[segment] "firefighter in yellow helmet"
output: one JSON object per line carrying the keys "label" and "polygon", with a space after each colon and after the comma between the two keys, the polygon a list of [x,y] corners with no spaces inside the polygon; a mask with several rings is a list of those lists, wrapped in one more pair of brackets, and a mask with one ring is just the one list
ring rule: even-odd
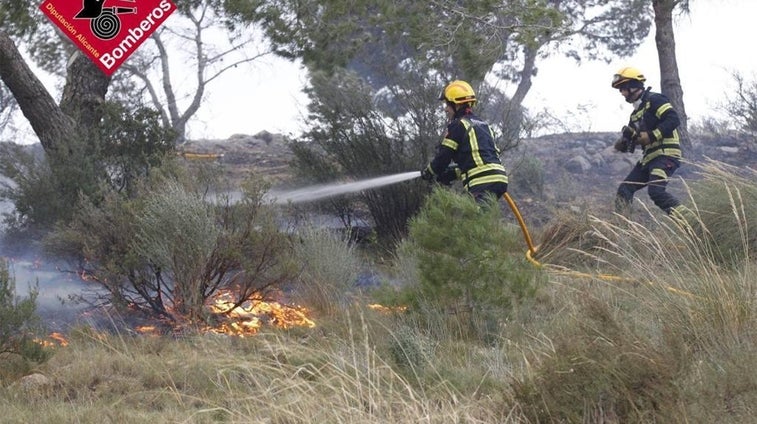
{"label": "firefighter in yellow helmet", "polygon": [[463,187],[481,203],[491,196],[498,199],[506,193],[508,182],[507,173],[499,158],[500,153],[495,141],[494,133],[488,123],[482,120],[473,113],[473,108],[476,103],[476,95],[470,84],[459,79],[448,84],[438,99],[444,101],[448,123],[446,132],[433,159],[421,172],[422,179],[429,181],[436,181],[447,185],[458,179],[462,180]]}
{"label": "firefighter in yellow helmet", "polygon": [[627,216],[635,192],[647,186],[649,198],[667,214],[684,208],[676,197],[666,191],[668,181],[679,167],[682,154],[677,126],[681,123],[678,115],[665,95],[651,91],[651,87],[645,88],[646,78],[640,70],[632,67],[625,67],[620,69],[613,75],[612,88],[617,89],[627,102],[632,104],[634,108],[630,116],[629,122],[621,131],[621,137],[615,144],[615,149],[621,152],[633,153],[637,145],[642,147],[643,152],[642,156],[618,188],[615,201],[615,211]]}

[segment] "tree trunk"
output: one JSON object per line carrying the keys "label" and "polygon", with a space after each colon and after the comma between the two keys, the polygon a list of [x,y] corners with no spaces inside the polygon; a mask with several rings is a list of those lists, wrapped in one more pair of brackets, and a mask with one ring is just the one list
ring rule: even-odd
{"label": "tree trunk", "polygon": [[60,103],[61,111],[74,119],[82,134],[87,134],[98,126],[102,117],[102,106],[110,81],[110,77],[100,70],[88,57],[77,51],[69,62],[66,74],[66,82]]}
{"label": "tree trunk", "polygon": [[79,53],[69,61],[66,80],[60,105],[59,107],[55,101],[27,64],[13,41],[6,32],[0,30],[0,78],[8,87],[41,143],[47,153],[64,146],[79,136],[90,136],[102,118],[101,106],[104,100],[110,80],[90,59]]}
{"label": "tree trunk", "polygon": [[0,30],[0,77],[14,96],[20,108],[46,151],[55,149],[61,140],[65,141],[75,135],[75,123],[72,118],[63,113],[45,87],[28,66],[12,40],[4,31]]}
{"label": "tree trunk", "polygon": [[687,126],[687,116],[685,109],[676,56],[674,31],[673,26],[673,11],[680,0],[653,0],[653,5],[656,31],[655,38],[661,77],[661,92],[670,100],[673,107],[679,115],[681,123],[678,129],[681,139],[681,143],[684,148],[691,149]]}

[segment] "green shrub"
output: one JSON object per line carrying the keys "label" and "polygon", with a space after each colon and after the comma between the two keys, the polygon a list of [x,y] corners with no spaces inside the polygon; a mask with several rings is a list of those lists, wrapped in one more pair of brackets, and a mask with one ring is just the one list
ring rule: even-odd
{"label": "green shrub", "polygon": [[23,299],[18,298],[15,291],[16,283],[10,273],[7,261],[0,257],[0,354],[1,362],[6,363],[8,355],[16,355],[21,357],[24,361],[28,360],[38,362],[47,358],[41,344],[35,342],[41,328],[39,318],[36,314],[36,298],[38,293],[38,289],[31,289],[28,297]]}
{"label": "green shrub", "polygon": [[97,203],[109,191],[132,193],[139,179],[149,174],[153,168],[158,166],[172,149],[172,132],[161,127],[158,112],[144,108],[133,110],[118,104],[108,103],[103,106],[103,117],[98,134],[67,140],[65,148],[46,150],[42,156],[20,146],[6,149],[9,154],[0,155],[0,173],[11,179],[16,185],[0,190],[0,197],[10,199],[14,204],[17,213],[5,217],[10,233],[18,238],[28,236],[29,231],[44,234],[60,221],[65,222],[72,218],[74,211],[72,207],[82,195]]}
{"label": "green shrub", "polygon": [[205,311],[206,301],[223,292],[232,295],[230,307],[240,306],[253,294],[265,295],[290,281],[297,271],[292,260],[292,246],[288,235],[280,231],[271,210],[261,204],[265,185],[249,181],[239,202],[232,202],[227,196],[209,197],[207,192],[216,192],[217,187],[205,185],[193,176],[172,175],[156,177],[140,189],[139,197],[127,198],[113,193],[98,204],[84,201],[69,225],[58,228],[55,234],[47,239],[47,247],[57,253],[65,253],[88,259],[82,266],[86,273],[106,289],[111,303],[156,316],[180,320],[205,321],[208,317]]}
{"label": "green shrub", "polygon": [[302,269],[294,296],[309,307],[326,314],[333,315],[342,310],[347,304],[349,294],[359,274],[361,267],[361,262],[355,251],[355,246],[351,244],[342,236],[329,229],[307,226],[298,232],[299,240],[294,246],[294,254]]}
{"label": "green shrub", "polygon": [[531,195],[540,198],[544,197],[545,181],[545,172],[543,163],[537,158],[533,156],[527,156],[512,168],[510,181],[511,191],[524,195]]}
{"label": "green shrub", "polygon": [[529,373],[513,382],[514,395],[530,422],[671,422],[681,395],[676,385],[676,379],[686,364],[677,362],[676,351],[654,341],[642,330],[636,329],[617,315],[612,306],[585,293],[584,297],[577,297],[575,301],[580,303],[579,312],[554,326],[541,342],[547,351],[531,352]]}
{"label": "green shrub", "polygon": [[494,205],[481,207],[468,195],[461,195],[445,189],[437,189],[432,194],[418,216],[413,219],[410,225],[411,252],[417,259],[419,273],[416,300],[433,304],[449,313],[465,317],[463,321],[471,327],[482,329],[484,333],[491,333],[521,300],[534,297],[540,272],[524,259],[520,234],[516,228],[504,224],[500,209]]}

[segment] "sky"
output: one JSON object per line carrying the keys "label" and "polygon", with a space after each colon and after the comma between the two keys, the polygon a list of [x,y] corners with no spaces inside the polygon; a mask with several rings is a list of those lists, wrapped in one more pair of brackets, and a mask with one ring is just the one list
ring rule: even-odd
{"label": "sky", "polygon": [[[757,26],[754,21],[757,11],[757,0],[690,0],[690,15],[675,17],[676,53],[689,123],[722,114],[722,105],[734,83],[731,72],[738,71],[748,78],[757,78],[757,55],[752,44],[757,38]],[[547,111],[560,120],[565,131],[616,131],[627,121],[631,108],[610,85],[613,73],[625,66],[640,68],[647,78],[647,84],[659,93],[660,87],[659,67],[653,28],[643,45],[632,56],[610,62],[585,62],[580,65],[568,58],[552,57],[539,63],[539,71],[523,104],[533,112]],[[302,130],[307,99],[300,91],[306,82],[305,74],[300,66],[281,59],[270,59],[258,65],[256,73],[243,75],[239,81],[229,80],[215,87],[196,123],[189,128],[192,135],[213,138],[225,138],[236,133],[254,134],[262,130],[296,135]],[[503,84],[502,88],[511,95],[516,87]],[[258,96],[267,99],[261,103],[256,101]]]}
{"label": "sky", "polygon": [[[731,71],[740,71],[746,78],[757,79],[757,55],[752,44],[757,38],[757,25],[753,22],[757,12],[757,0],[691,0],[691,15],[677,17],[675,26],[676,52],[687,114],[691,122],[718,115],[719,107],[734,84]],[[301,90],[307,82],[306,74],[300,64],[268,56],[255,62],[252,69],[235,69],[209,86],[203,105],[188,129],[189,138],[225,139],[234,134],[255,134],[266,131],[296,136],[305,129],[307,98]],[[579,65],[571,59],[556,56],[539,62],[539,71],[523,104],[533,112],[547,111],[561,121],[563,126],[552,132],[575,131],[616,131],[627,121],[631,108],[610,85],[612,75],[623,66],[633,66],[642,70],[653,90],[660,91],[658,62],[653,29],[639,50],[628,58],[606,62],[585,62]],[[509,94],[515,91],[515,86],[503,83],[502,88]]]}
{"label": "sky", "polygon": [[[729,92],[735,85],[731,72],[736,71],[751,80],[757,79],[757,58],[753,44],[757,39],[757,26],[754,21],[757,14],[757,0],[690,0],[691,14],[675,18],[676,55],[682,86],[686,113],[691,123],[722,114],[722,106]],[[610,87],[612,75],[623,66],[632,66],[641,70],[647,78],[646,84],[654,91],[660,92],[659,65],[655,43],[653,25],[651,33],[637,52],[629,58],[616,60],[608,64],[601,62],[584,63],[580,67],[571,59],[555,57],[540,63],[540,70],[524,103],[532,111],[549,108],[558,116],[562,116],[571,131],[616,131],[627,121],[631,109],[618,92]],[[587,111],[576,116],[569,113],[577,110]]]}

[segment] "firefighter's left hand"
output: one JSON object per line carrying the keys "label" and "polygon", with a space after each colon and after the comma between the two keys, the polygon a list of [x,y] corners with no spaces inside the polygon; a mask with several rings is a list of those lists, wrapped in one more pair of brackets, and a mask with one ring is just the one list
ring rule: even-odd
{"label": "firefighter's left hand", "polygon": [[614,148],[616,151],[624,153],[628,151],[628,147],[626,141],[621,136],[614,144]]}
{"label": "firefighter's left hand", "polygon": [[638,145],[645,146],[651,143],[652,141],[651,136],[650,138],[650,133],[646,131],[641,131],[643,132],[640,132],[635,141]]}
{"label": "firefighter's left hand", "polygon": [[428,181],[429,182],[433,181],[435,177],[429,165],[421,171],[421,177],[424,181]]}
{"label": "firefighter's left hand", "polygon": [[450,185],[459,178],[459,168],[455,166],[450,166],[441,174],[437,177],[437,181],[442,184],[446,185]]}

